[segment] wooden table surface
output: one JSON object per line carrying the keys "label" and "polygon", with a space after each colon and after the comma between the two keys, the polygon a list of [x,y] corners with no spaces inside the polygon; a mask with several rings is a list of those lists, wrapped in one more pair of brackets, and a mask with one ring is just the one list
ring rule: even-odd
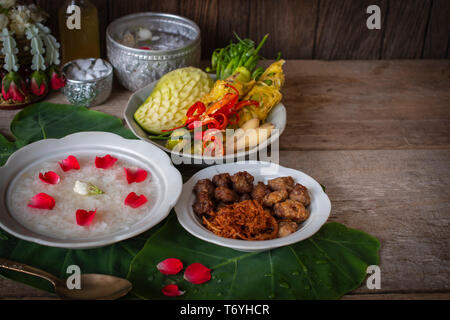
{"label": "wooden table surface", "polygon": [[[361,229],[377,237],[381,243],[381,290],[368,290],[364,284],[358,289],[346,295],[343,299],[450,299],[450,64],[450,60],[350,61],[289,60],[285,65],[286,79],[283,101],[288,111],[287,127],[280,139],[280,164],[307,172],[324,185],[332,203],[331,221],[341,222],[349,227]],[[0,279],[0,299],[23,298],[54,298],[54,295],[5,279]],[[121,117],[130,93],[118,87],[107,102],[95,109]],[[9,124],[17,111],[0,111],[0,133],[10,137]],[[198,169],[186,165],[179,168],[186,177]],[[51,95],[48,101],[65,103],[64,97],[57,93]]]}

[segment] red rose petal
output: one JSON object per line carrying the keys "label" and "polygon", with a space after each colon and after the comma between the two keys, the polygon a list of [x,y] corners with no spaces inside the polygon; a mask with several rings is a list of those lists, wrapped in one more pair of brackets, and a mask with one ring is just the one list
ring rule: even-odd
{"label": "red rose petal", "polygon": [[39,179],[43,182],[49,184],[56,184],[60,182],[60,176],[56,173],[52,171],[49,171],[44,173],[39,173]]}
{"label": "red rose petal", "polygon": [[181,261],[179,259],[173,258],[169,258],[162,261],[157,265],[157,269],[162,273],[166,275],[173,275],[177,274],[183,269],[183,265]]}
{"label": "red rose petal", "polygon": [[184,279],[194,284],[199,284],[204,283],[210,280],[211,278],[211,269],[210,269],[199,263],[193,263],[186,268],[184,275]]}
{"label": "red rose petal", "polygon": [[141,206],[147,202],[148,201],[146,197],[144,195],[140,195],[138,196],[135,192],[131,192],[126,198],[124,204],[133,208],[137,208]]}
{"label": "red rose petal", "polygon": [[90,225],[95,216],[96,212],[96,210],[94,211],[88,211],[80,209],[76,211],[76,221],[78,225],[82,226],[86,226]]}
{"label": "red rose petal", "polygon": [[73,169],[75,170],[79,170],[80,168],[77,158],[72,155],[71,155],[67,158],[58,163],[63,171],[66,172]]}
{"label": "red rose petal", "polygon": [[95,162],[95,166],[98,168],[103,169],[107,169],[113,166],[114,164],[118,159],[113,157],[109,154],[103,157],[96,157]]}
{"label": "red rose petal", "polygon": [[140,48],[139,46],[139,49],[146,50],[151,50],[150,47],[145,46],[141,46]]}
{"label": "red rose petal", "polygon": [[28,207],[39,209],[42,209],[51,210],[54,208],[55,204],[55,199],[49,195],[45,193],[39,193],[30,199],[28,203]]}
{"label": "red rose petal", "polygon": [[130,184],[134,182],[138,183],[144,181],[147,177],[147,171],[140,169],[133,170],[128,168],[124,168],[125,172],[126,172],[126,176],[128,183],[129,184]]}
{"label": "red rose petal", "polygon": [[167,296],[172,297],[180,296],[180,295],[184,294],[184,291],[179,290],[179,289],[178,285],[174,284],[168,284],[170,285],[166,285],[162,290],[162,293]]}

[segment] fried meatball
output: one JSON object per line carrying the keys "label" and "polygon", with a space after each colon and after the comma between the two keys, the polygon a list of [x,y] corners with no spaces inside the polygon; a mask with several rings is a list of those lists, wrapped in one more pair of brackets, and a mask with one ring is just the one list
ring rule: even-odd
{"label": "fried meatball", "polygon": [[297,231],[298,229],[298,224],[295,222],[288,220],[281,220],[279,222],[278,237],[284,237],[289,235]]}
{"label": "fried meatball", "polygon": [[267,185],[262,182],[258,182],[256,186],[255,185],[251,193],[251,195],[252,199],[259,202],[260,203],[262,203],[264,196],[265,196],[271,192],[271,189]]}
{"label": "fried meatball", "polygon": [[250,194],[248,193],[244,193],[240,195],[239,198],[239,202],[247,200],[251,200],[252,198]]}
{"label": "fried meatball", "polygon": [[233,189],[237,192],[241,194],[244,193],[250,193],[253,189],[253,185],[254,177],[246,171],[242,171],[237,173],[230,177],[233,185]]}
{"label": "fried meatball", "polygon": [[264,197],[262,202],[264,206],[269,207],[271,207],[277,203],[281,202],[287,199],[288,197],[288,192],[284,189],[280,189],[282,190],[272,192],[268,194],[265,196]]}
{"label": "fried meatball", "polygon": [[286,176],[288,177],[280,177],[269,180],[268,183],[269,187],[273,190],[276,191],[280,190],[285,189],[288,191],[289,191],[293,188],[294,184],[294,181],[292,177],[290,176]]}
{"label": "fried meatball", "polygon": [[214,210],[214,204],[210,197],[203,193],[198,196],[196,201],[193,205],[193,209],[195,213],[199,216],[206,215],[211,215],[211,212],[215,211]]}
{"label": "fried meatball", "polygon": [[235,202],[239,200],[239,195],[233,190],[223,186],[221,187],[217,187],[214,192],[214,196],[216,200],[228,203],[233,202]]}
{"label": "fried meatball", "polygon": [[284,219],[288,219],[298,223],[305,221],[309,216],[309,212],[302,203],[288,199],[283,202],[278,203],[274,205],[274,215],[280,218]]}
{"label": "fried meatball", "polygon": [[308,191],[306,187],[302,185],[297,183],[294,187],[290,192],[289,195],[289,199],[300,202],[305,206],[307,206],[311,203],[310,198]]}
{"label": "fried meatball", "polygon": [[218,174],[213,177],[212,181],[215,185],[217,187],[230,187],[231,183],[231,178],[229,174],[230,173],[221,173],[223,174]]}
{"label": "fried meatball", "polygon": [[211,197],[214,195],[214,186],[210,179],[201,179],[195,184],[194,189],[194,191],[198,197],[199,194],[206,194]]}

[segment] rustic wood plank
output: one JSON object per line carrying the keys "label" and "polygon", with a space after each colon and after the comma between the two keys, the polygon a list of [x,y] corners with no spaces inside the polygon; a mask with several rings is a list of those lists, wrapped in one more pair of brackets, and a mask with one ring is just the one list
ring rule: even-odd
{"label": "rustic wood plank", "polygon": [[126,1],[109,1],[108,4],[109,16],[110,22],[122,16],[134,13],[143,12],[163,12],[170,13],[179,14],[179,1],[177,0],[151,1],[153,0],[128,0]]}
{"label": "rustic wood plank", "polygon": [[60,2],[56,3],[55,1],[49,0],[35,0],[36,4],[40,7],[46,12],[48,13],[50,18],[46,21],[46,26],[49,27],[57,39],[59,39],[58,15],[58,13],[59,7],[64,3]]}
{"label": "rustic wood plank", "polygon": [[[230,0],[218,0],[218,15],[217,26],[215,32],[216,43],[217,47],[225,47],[231,40],[236,41],[233,32],[234,32],[242,38],[246,38],[249,37],[249,23],[250,17],[243,19],[237,17],[239,12],[248,13],[250,9],[250,1]],[[213,51],[209,51],[204,54],[202,59],[210,59]],[[207,30],[202,30],[202,32],[214,33],[214,29],[209,29]],[[228,19],[225,17],[234,17],[234,19]]]}
{"label": "rustic wood plank", "polygon": [[332,213],[329,220],[343,223],[347,226],[365,231],[378,238],[381,243],[381,290],[370,290],[362,286],[355,293],[431,292],[429,291],[450,292],[450,253],[448,249],[450,245],[450,198],[448,192],[450,185],[450,150],[379,150],[357,151],[280,151],[280,161],[282,165],[304,171],[324,185],[332,203]]}
{"label": "rustic wood plank", "polygon": [[430,14],[431,0],[414,0],[406,1],[390,0],[388,4],[388,15],[384,28],[386,28],[383,44],[381,58],[386,59],[396,59],[421,58],[424,45],[425,35]]}
{"label": "rustic wood plank", "polygon": [[383,20],[387,5],[387,1],[383,0],[374,1],[372,0],[356,1],[347,0],[343,1],[321,0],[320,3],[315,48],[313,58],[318,59],[378,59],[382,42],[382,30],[369,30],[366,25],[366,21],[369,16],[366,12],[368,5],[378,5],[381,10],[381,19]]}
{"label": "rustic wood plank", "polygon": [[[260,39],[266,32],[272,34],[262,53],[266,58],[274,58],[278,51],[282,51],[284,57],[290,59],[354,59],[403,58],[449,58],[448,42],[449,34],[448,18],[450,3],[446,0],[408,1],[388,0],[340,1],[324,0],[320,1],[306,0],[254,0],[250,1],[228,0],[183,1],[177,0],[154,1],[148,0],[108,1],[104,0],[92,0],[99,12],[99,24],[102,53],[105,57],[105,27],[116,18],[132,13],[149,11],[182,14],[194,19],[201,27],[203,35],[203,59],[208,58],[215,47],[226,45],[232,38],[232,30],[256,40]],[[63,2],[55,0],[26,0],[25,3],[36,3],[50,14],[48,25],[57,37],[59,33],[56,12]],[[382,22],[382,30],[368,30],[365,23],[367,18],[366,7],[372,4],[381,6]]]}
{"label": "rustic wood plank", "polygon": [[423,55],[421,56],[424,58],[448,58],[447,54],[450,38],[450,25],[449,21],[450,17],[450,1],[446,0],[433,0],[431,6],[431,12],[426,35]]}
{"label": "rustic wood plank", "polygon": [[283,102],[288,109],[289,120],[280,145],[283,150],[373,149],[450,148],[450,115],[448,106],[450,105],[450,62],[422,61],[418,64],[413,61],[351,61],[329,62],[318,61],[300,62],[287,61]]}
{"label": "rustic wood plank", "polygon": [[314,34],[318,11],[318,1],[305,0],[301,1],[284,0],[280,1],[258,1],[251,1],[248,20],[249,26],[249,37],[255,41],[259,41],[267,33],[269,33],[269,37],[261,52],[262,56],[271,59],[275,59],[280,50],[284,59],[303,59],[312,57],[314,44]]}
{"label": "rustic wood plank", "polygon": [[[219,19],[218,1],[216,0],[202,1],[187,0],[180,2],[180,14],[192,20],[198,24],[201,30],[202,52],[202,57],[206,58],[210,57],[214,49],[220,46],[218,40],[217,27]],[[239,17],[233,15],[228,17],[231,19],[236,19]],[[227,42],[231,39],[232,34],[230,29],[230,35]],[[220,19],[224,18],[221,14]]]}

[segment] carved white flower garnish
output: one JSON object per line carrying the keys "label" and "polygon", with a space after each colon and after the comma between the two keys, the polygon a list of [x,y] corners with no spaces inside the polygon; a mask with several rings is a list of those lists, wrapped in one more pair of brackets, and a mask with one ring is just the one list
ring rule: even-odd
{"label": "carved white flower garnish", "polygon": [[103,194],[105,193],[96,186],[90,183],[77,180],[75,183],[73,190],[76,194],[77,193],[81,195],[96,195]]}

